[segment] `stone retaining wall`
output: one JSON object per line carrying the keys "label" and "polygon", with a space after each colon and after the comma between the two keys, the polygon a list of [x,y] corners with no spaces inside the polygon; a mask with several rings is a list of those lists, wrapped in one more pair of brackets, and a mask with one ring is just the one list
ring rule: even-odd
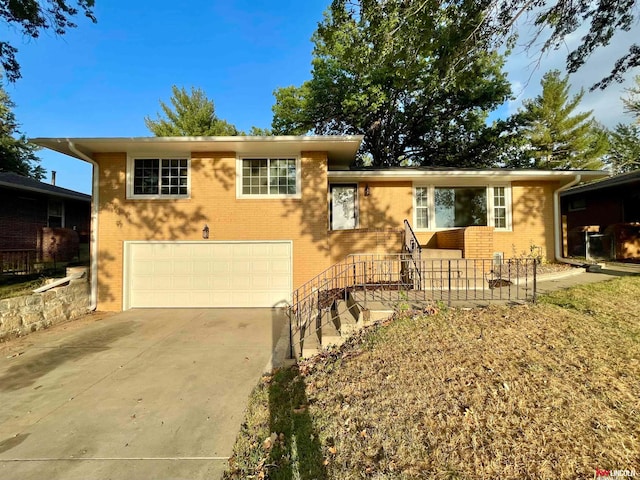
{"label": "stone retaining wall", "polygon": [[85,277],[77,280],[73,280],[66,286],[57,287],[42,293],[0,300],[0,340],[13,337],[25,335],[31,332],[71,320],[75,319],[86,314],[90,303],[90,285]]}

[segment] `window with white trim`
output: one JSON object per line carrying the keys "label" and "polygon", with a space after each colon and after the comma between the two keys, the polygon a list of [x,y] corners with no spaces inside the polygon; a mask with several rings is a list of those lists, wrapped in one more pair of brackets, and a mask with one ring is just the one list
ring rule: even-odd
{"label": "window with white trim", "polygon": [[429,226],[429,221],[428,219],[429,215],[428,204],[429,206],[428,197],[428,187],[416,187],[415,192],[415,213],[416,217],[415,224],[418,229],[427,229]]}
{"label": "window with white trim", "polygon": [[434,230],[475,226],[492,226],[497,230],[510,230],[511,222],[510,187],[505,185],[476,186],[471,185],[439,186],[414,186],[414,223],[417,230]]}
{"label": "window with white trim", "polygon": [[239,196],[284,197],[292,197],[300,195],[299,164],[298,158],[244,158],[240,160],[240,181]]}
{"label": "window with white trim", "polygon": [[494,227],[497,229],[507,229],[507,213],[506,192],[504,186],[493,186],[493,197]]}
{"label": "window with white trim", "polygon": [[140,157],[130,159],[129,198],[183,198],[189,196],[189,158],[158,158]]}

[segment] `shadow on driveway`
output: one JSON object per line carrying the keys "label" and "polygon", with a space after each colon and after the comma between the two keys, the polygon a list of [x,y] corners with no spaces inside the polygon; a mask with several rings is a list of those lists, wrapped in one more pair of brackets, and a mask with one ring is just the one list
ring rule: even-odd
{"label": "shadow on driveway", "polygon": [[47,349],[36,355],[27,362],[22,362],[12,366],[0,377],[0,391],[12,391],[31,386],[40,378],[65,363],[77,360],[85,356],[104,351],[110,348],[110,344],[123,337],[130,335],[134,330],[134,321],[124,322],[104,326],[97,330],[87,331],[75,336],[66,343]]}

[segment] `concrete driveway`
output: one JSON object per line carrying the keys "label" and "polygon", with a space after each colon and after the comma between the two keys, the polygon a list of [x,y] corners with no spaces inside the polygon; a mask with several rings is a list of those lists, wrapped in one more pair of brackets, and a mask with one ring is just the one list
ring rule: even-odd
{"label": "concrete driveway", "polygon": [[242,421],[249,394],[268,365],[285,320],[281,310],[259,309],[165,309],[161,310],[133,310],[97,319],[90,317],[3,344],[0,362],[0,478],[11,479],[216,479],[223,472]]}

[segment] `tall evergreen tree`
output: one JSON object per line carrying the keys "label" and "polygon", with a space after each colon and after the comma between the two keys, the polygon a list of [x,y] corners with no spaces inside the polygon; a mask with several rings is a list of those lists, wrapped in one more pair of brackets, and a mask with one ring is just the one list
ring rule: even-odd
{"label": "tall evergreen tree", "polygon": [[631,113],[635,118],[637,123],[640,124],[640,75],[634,76],[635,85],[625,90],[629,96],[622,98],[626,113]]}
{"label": "tall evergreen tree", "polygon": [[562,78],[558,69],[545,73],[541,81],[542,93],[534,99],[523,102],[523,108],[518,114],[521,125],[521,134],[527,139],[529,147],[526,151],[526,166],[545,169],[599,169],[603,167],[602,158],[608,148],[607,132],[591,118],[593,112],[574,112],[579,106],[584,94],[583,89],[570,99],[568,77]]}
{"label": "tall evergreen tree", "polygon": [[623,173],[638,169],[640,169],[640,74],[634,78],[635,82],[635,86],[626,89],[627,95],[621,99],[624,105],[625,111],[632,114],[635,118],[634,123],[628,124],[618,123],[615,128],[610,134],[610,141],[609,160],[614,173]]}
{"label": "tall evergreen tree", "polygon": [[160,104],[165,116],[164,118],[159,115],[155,120],[145,116],[145,123],[148,129],[156,136],[216,136],[239,135],[240,133],[235,126],[217,117],[213,101],[208,99],[203,90],[192,87],[190,94],[184,87],[178,88],[175,84],[172,88],[172,96],[170,100],[172,107],[160,100]]}
{"label": "tall evergreen tree", "polygon": [[40,166],[40,159],[36,156],[37,146],[28,142],[25,135],[20,132],[18,124],[12,109],[16,107],[4,89],[0,86],[0,171],[7,172],[12,172],[39,180],[45,177],[46,171]]}
{"label": "tall evergreen tree", "polygon": [[621,173],[625,173],[633,170],[640,169],[640,125],[632,124],[627,125],[619,123],[610,134],[610,147],[608,155],[612,170],[617,174]]}
{"label": "tall evergreen tree", "polygon": [[484,44],[467,47],[467,40],[473,33],[484,13],[479,2],[468,0],[446,4],[435,0],[420,2],[421,8],[416,12],[415,3],[402,0],[333,0],[313,37],[314,47],[312,79],[298,87],[292,86],[275,91],[273,129],[276,134],[300,134],[312,131],[318,134],[362,134],[364,138],[361,154],[371,158],[375,167],[408,164],[459,166],[489,165],[495,160],[500,125],[486,127],[487,115],[510,96],[510,86],[502,70],[503,58]]}

